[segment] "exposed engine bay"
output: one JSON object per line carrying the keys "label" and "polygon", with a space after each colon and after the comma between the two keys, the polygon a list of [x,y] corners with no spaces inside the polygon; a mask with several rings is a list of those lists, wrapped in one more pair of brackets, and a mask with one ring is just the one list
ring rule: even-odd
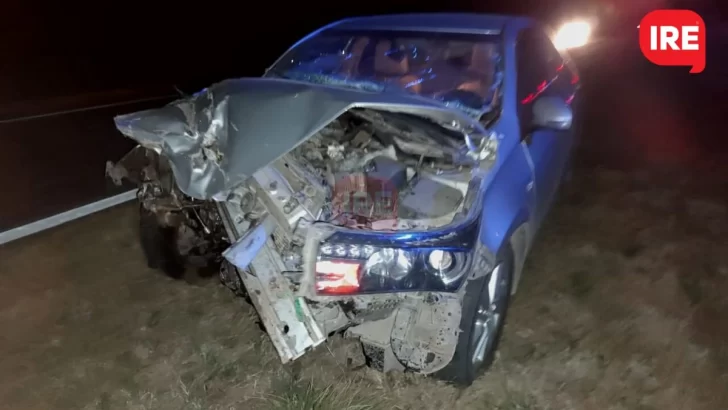
{"label": "exposed engine bay", "polygon": [[[175,167],[157,146],[143,142],[118,163],[107,165],[107,174],[118,183],[127,178],[139,184],[138,197],[141,203],[142,243],[151,267],[160,268],[174,276],[180,276],[185,266],[208,267],[218,265],[222,282],[238,294],[249,296],[283,361],[293,360],[323,341],[333,332],[346,329],[349,335],[360,338],[373,365],[382,369],[406,368],[424,373],[436,372],[450,361],[457,339],[460,316],[460,295],[456,292],[378,292],[317,294],[311,267],[325,238],[338,228],[371,232],[423,231],[443,227],[465,217],[479,188],[482,175],[496,158],[497,138],[485,138],[473,142],[468,135],[416,114],[355,107],[344,112],[317,132],[215,199],[198,199],[184,193],[175,181]],[[375,249],[369,245],[328,248],[326,255],[365,258]],[[402,290],[425,289],[413,282]],[[232,159],[215,157],[220,162]]]}
{"label": "exposed engine bay", "polygon": [[[463,165],[461,147],[462,137],[448,134],[425,120],[400,114],[396,116],[367,110],[353,110],[340,117],[316,135],[253,176],[254,181],[247,191],[240,189],[235,194],[243,196],[242,204],[248,206],[257,203],[253,198],[258,198],[271,209],[279,224],[290,228],[290,242],[302,241],[306,232],[306,221],[326,221],[339,226],[379,230],[436,227],[450,222],[462,204],[470,179],[471,166]],[[421,128],[410,131],[418,122],[431,128]],[[255,209],[245,208],[245,212],[257,214]]]}
{"label": "exposed engine bay", "polygon": [[[240,207],[244,221],[253,227],[269,214],[275,219],[278,227],[274,235],[278,250],[283,254],[287,269],[292,272],[301,271],[301,248],[304,244],[308,226],[315,221],[359,229],[386,230],[435,228],[449,223],[461,212],[470,182],[474,164],[465,154],[462,135],[415,116],[368,110],[350,110],[290,152],[253,175],[249,182],[231,191],[226,201]],[[199,201],[184,194],[177,188],[169,163],[155,152],[139,146],[115,166],[110,164],[107,173],[118,183],[125,178],[141,183],[138,196],[145,210],[156,216],[162,226],[184,227],[180,245],[187,252],[202,256],[230,241],[223,237],[224,230],[211,202]]]}

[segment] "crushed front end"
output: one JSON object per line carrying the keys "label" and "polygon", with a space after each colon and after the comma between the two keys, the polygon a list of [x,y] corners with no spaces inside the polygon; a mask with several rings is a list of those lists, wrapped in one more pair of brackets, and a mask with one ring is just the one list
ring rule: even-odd
{"label": "crushed front end", "polygon": [[272,79],[245,79],[222,83],[167,107],[117,118],[117,128],[141,144],[134,155],[142,159],[140,166],[127,159],[107,169],[117,179],[125,177],[139,182],[142,215],[154,215],[158,228],[172,230],[179,261],[200,256],[210,264],[219,263],[221,280],[234,290],[246,294],[253,303],[283,362],[292,361],[326,340],[331,333],[343,331],[361,340],[371,364],[383,370],[405,368],[424,373],[436,372],[451,360],[458,339],[463,283],[484,269],[491,256],[477,242],[482,188],[488,171],[495,158],[497,139],[455,111],[408,96],[387,96]]}

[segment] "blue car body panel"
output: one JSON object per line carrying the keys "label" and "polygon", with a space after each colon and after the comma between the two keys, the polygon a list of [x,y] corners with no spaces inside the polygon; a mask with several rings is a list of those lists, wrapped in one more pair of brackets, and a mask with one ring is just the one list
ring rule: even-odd
{"label": "blue car body panel", "polygon": [[480,240],[493,254],[498,254],[516,229],[527,223],[527,249],[536,233],[550,207],[568,161],[573,145],[573,136],[571,132],[540,130],[534,132],[528,144],[521,141],[521,134],[526,131],[520,129],[517,112],[518,104],[522,104],[517,98],[517,65],[516,46],[519,33],[525,29],[539,26],[533,20],[522,18],[505,19],[502,29],[503,49],[506,71],[503,82],[503,106],[501,116],[493,128],[502,138],[498,154],[498,160],[490,176],[490,180],[485,192],[481,222]]}
{"label": "blue car body panel", "polygon": [[500,119],[493,129],[504,136],[499,148],[499,160],[494,169],[484,199],[480,237],[483,244],[496,255],[514,231],[523,224],[528,224],[527,249],[551,205],[556,191],[560,184],[574,144],[574,136],[572,131],[537,130],[532,133],[529,143],[523,142],[521,136],[528,130],[521,130],[517,113],[518,105],[522,103],[517,98],[517,65],[516,46],[520,31],[529,28],[539,28],[538,24],[530,19],[520,18],[506,19],[502,32],[506,72],[503,83],[503,109]]}
{"label": "blue car body panel", "polygon": [[518,19],[507,25],[503,24],[503,53],[506,73],[503,80],[502,111],[499,121],[494,125],[494,129],[502,138],[498,150],[498,158],[485,191],[481,223],[480,240],[492,253],[497,255],[504,243],[508,241],[512,232],[520,225],[529,222],[538,209],[538,204],[535,192],[533,171],[530,159],[520,140],[519,124],[516,110],[518,102],[516,96],[517,79],[513,72],[516,58],[515,51],[516,35],[517,31],[530,25],[530,20]]}

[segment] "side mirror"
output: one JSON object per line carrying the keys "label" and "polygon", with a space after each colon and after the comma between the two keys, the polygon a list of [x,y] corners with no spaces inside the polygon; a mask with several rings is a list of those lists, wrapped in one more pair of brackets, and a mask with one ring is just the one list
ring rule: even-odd
{"label": "side mirror", "polygon": [[573,118],[573,114],[570,106],[562,99],[552,96],[543,96],[534,102],[533,107],[533,128],[542,128],[559,131],[565,131],[571,129]]}

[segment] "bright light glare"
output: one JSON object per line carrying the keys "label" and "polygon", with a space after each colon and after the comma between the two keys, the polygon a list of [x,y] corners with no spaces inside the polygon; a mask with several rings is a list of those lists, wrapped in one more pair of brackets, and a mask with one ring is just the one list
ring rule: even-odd
{"label": "bright light glare", "polygon": [[582,21],[576,21],[563,24],[554,37],[554,45],[561,50],[584,46],[588,42],[591,32],[591,26],[588,22]]}

